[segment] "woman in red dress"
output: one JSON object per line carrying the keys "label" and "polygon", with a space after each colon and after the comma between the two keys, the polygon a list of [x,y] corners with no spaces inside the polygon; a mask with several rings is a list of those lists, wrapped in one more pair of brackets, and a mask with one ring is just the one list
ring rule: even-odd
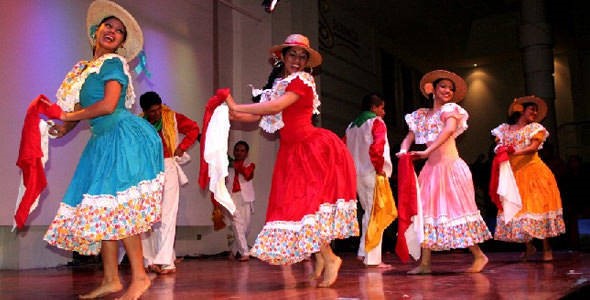
{"label": "woman in red dress", "polygon": [[312,75],[304,71],[305,68],[314,67],[320,64],[322,60],[321,54],[309,47],[308,37],[298,34],[291,34],[282,45],[273,46],[269,51],[284,62],[282,77],[275,80],[272,89],[264,91],[264,96],[260,103],[244,104],[236,104],[231,95],[226,100],[233,120],[252,121],[262,118],[261,127],[267,131],[279,130],[280,144],[274,169],[265,225],[256,240],[249,254],[272,264],[287,265],[299,262],[315,253],[316,263],[313,277],[318,278],[324,276],[318,287],[329,287],[336,281],[342,260],[334,254],[330,246],[330,241],[358,235],[356,188],[356,181],[354,163],[344,143],[331,131],[313,126],[311,121],[313,113],[320,113],[317,109],[320,104]]}

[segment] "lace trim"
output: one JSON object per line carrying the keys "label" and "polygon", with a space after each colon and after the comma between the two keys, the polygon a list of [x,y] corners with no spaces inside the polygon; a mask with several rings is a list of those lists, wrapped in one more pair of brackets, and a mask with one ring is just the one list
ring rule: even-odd
{"label": "lace trim", "polygon": [[[160,172],[155,179],[142,181],[135,186],[133,186],[124,191],[118,192],[116,196],[107,194],[95,195],[84,194],[83,199],[79,206],[89,206],[96,207],[113,208],[130,201],[139,198],[143,195],[159,191],[163,187],[165,176],[164,172]],[[62,213],[68,217],[72,211],[73,213],[73,207],[68,206],[72,209],[63,210]]]}
{"label": "lace trim", "polygon": [[424,224],[431,224],[434,226],[455,226],[467,223],[483,220],[479,211],[469,215],[463,216],[453,219],[451,219],[446,216],[439,216],[435,218],[430,216],[423,216]]}
{"label": "lace trim", "polygon": [[293,79],[298,78],[303,81],[303,83],[312,88],[313,93],[314,97],[313,102],[313,114],[320,114],[319,107],[321,104],[319,97],[316,91],[315,81],[312,75],[309,73],[301,71],[302,72],[297,72],[290,75],[281,81],[285,81],[286,83],[283,88],[281,95],[284,94],[285,90],[288,85]]}
{"label": "lace trim", "polygon": [[[271,101],[278,98],[284,94],[287,87],[293,79],[298,78],[306,85],[312,89],[314,97],[313,102],[313,114],[320,114],[318,107],[322,104],[321,103],[317,94],[316,89],[315,82],[312,75],[306,72],[296,72],[283,79],[276,80],[273,84],[272,89],[264,89],[266,90],[257,89],[250,85],[252,89],[252,95],[255,96],[261,95],[260,103]],[[259,125],[263,130],[269,133],[273,133],[285,126],[282,117],[282,113],[278,113],[273,115],[262,116]]]}
{"label": "lace trim", "polygon": [[[511,222],[517,222],[521,220],[528,219],[536,220],[539,221],[547,219],[554,219],[563,216],[563,210],[561,207],[560,209],[543,213],[534,213],[526,212],[512,218]],[[503,214],[498,214],[498,220],[504,220]]]}
{"label": "lace trim", "polygon": [[[285,125],[282,119],[282,113],[278,113],[273,115],[262,116],[259,125],[260,128],[269,133],[273,133],[280,129]],[[252,95],[256,96],[260,95],[260,103],[271,101],[272,99],[273,89],[267,89],[263,90],[259,89],[255,89],[252,85]]]}
{"label": "lace trim", "polygon": [[494,235],[494,239],[504,241],[524,243],[533,239],[533,238],[542,239],[550,237],[554,237],[559,235],[565,233],[565,225],[562,214],[562,209],[541,214],[526,213],[514,218],[505,225],[503,214],[498,214],[496,229]]}
{"label": "lace trim", "polygon": [[280,265],[287,265],[299,262],[305,259],[310,255],[319,251],[320,247],[333,240],[345,238],[352,236],[358,236],[359,230],[356,212],[357,201],[340,199],[334,204],[326,203],[321,205],[316,213],[304,216],[300,221],[275,221],[266,223],[256,240],[255,244],[249,254],[271,264]]}
{"label": "lace trim", "polygon": [[537,150],[539,150],[543,148],[544,143],[549,136],[549,132],[539,123],[535,122],[528,124],[517,131],[513,132],[510,131],[510,125],[506,123],[500,125],[492,130],[491,129],[491,134],[499,139],[500,143],[498,143],[503,145],[511,143],[505,140],[518,140],[517,145],[513,145],[516,149],[520,149],[528,147],[531,143],[534,136],[540,132],[544,132],[544,136]]}
{"label": "lace trim", "polygon": [[485,223],[480,216],[479,220],[465,222],[458,224],[443,224],[445,225],[424,224],[424,240],[421,246],[436,251],[440,251],[458,248],[464,248],[475,245],[484,241],[493,238]]}
{"label": "lace trim", "polygon": [[155,179],[143,181],[136,187],[131,188],[114,196],[110,195],[104,195],[93,197],[84,196],[82,203],[74,207],[62,202],[55,218],[49,227],[44,237],[49,244],[63,249],[76,251],[85,255],[94,255],[99,254],[102,240],[118,240],[147,231],[152,225],[161,219],[161,206],[164,178],[163,171]]}
{"label": "lace trim", "polygon": [[135,101],[135,95],[132,80],[127,62],[122,56],[115,54],[106,54],[95,60],[89,61],[79,61],[66,76],[56,94],[57,100],[57,104],[65,111],[70,112],[74,110],[75,104],[79,103],[80,91],[88,76],[93,73],[99,73],[100,69],[105,61],[112,58],[117,58],[122,61],[125,75],[128,77],[128,85],[125,97],[125,107],[130,110]]}
{"label": "lace trim", "polygon": [[468,112],[456,103],[445,103],[440,109],[430,116],[427,115],[433,109],[428,109],[422,108],[415,111],[410,114],[405,115],[404,119],[411,131],[415,132],[415,144],[425,144],[434,141],[440,135],[445,125],[441,119],[441,113],[449,113],[453,114],[452,116],[457,117],[458,121],[456,130],[453,132],[452,137],[455,138],[464,132],[468,128],[467,121],[469,117]]}

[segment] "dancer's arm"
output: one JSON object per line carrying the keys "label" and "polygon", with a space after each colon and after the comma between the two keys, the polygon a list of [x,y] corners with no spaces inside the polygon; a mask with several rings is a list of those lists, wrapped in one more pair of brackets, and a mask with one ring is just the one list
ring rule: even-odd
{"label": "dancer's arm", "polygon": [[293,92],[288,91],[278,98],[271,101],[257,103],[245,104],[237,104],[234,100],[231,93],[226,100],[226,102],[232,112],[245,113],[256,115],[271,115],[276,114],[280,112],[298,100],[300,96]]}
{"label": "dancer's arm", "polygon": [[414,141],[415,137],[413,131],[409,131],[404,139],[401,143],[399,152],[396,153],[396,157],[401,157],[401,155],[406,154]]}
{"label": "dancer's arm", "polygon": [[103,99],[85,108],[72,112],[63,112],[60,120],[67,121],[76,121],[93,118],[113,113],[115,110],[121,94],[122,90],[122,85],[118,81],[113,80],[105,82],[105,90]]}
{"label": "dancer's arm", "polygon": [[434,151],[444,143],[450,138],[457,128],[457,119],[454,117],[448,117],[445,122],[445,126],[434,142],[429,145],[425,150],[421,151],[413,151],[410,153],[420,158],[426,158]]}
{"label": "dancer's arm", "polygon": [[[65,121],[61,124],[56,124],[51,127],[49,131],[50,134],[58,138],[60,138],[64,136],[68,133],[73,129],[74,129],[79,122],[80,121]],[[82,109],[81,105],[79,104],[75,104],[74,108],[74,112],[75,111]]]}

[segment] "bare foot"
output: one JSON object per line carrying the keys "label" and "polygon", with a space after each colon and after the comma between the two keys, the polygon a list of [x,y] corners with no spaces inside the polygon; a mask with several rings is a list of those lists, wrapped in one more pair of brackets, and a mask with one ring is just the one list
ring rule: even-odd
{"label": "bare foot", "polygon": [[165,275],[172,274],[176,272],[176,268],[170,268],[168,269],[162,269],[159,273],[158,271],[158,275]]}
{"label": "bare foot", "polygon": [[476,257],[473,262],[472,266],[465,271],[465,272],[470,273],[478,273],[482,271],[487,264],[488,263],[488,259],[487,256],[483,255],[482,256]]}
{"label": "bare foot", "polygon": [[383,263],[381,263],[377,265],[367,265],[367,267],[371,268],[384,269],[382,270],[392,269],[393,267],[392,265],[388,264],[386,264],[382,262]]}
{"label": "bare foot", "polygon": [[115,293],[123,289],[123,286],[119,280],[115,280],[111,282],[103,282],[100,286],[89,293],[81,295],[79,295],[79,299],[93,299],[105,296],[106,295],[113,293]]}
{"label": "bare foot", "polygon": [[431,268],[430,266],[420,264],[420,265],[413,269],[407,272],[407,274],[412,275],[423,275],[430,274],[432,273]]}
{"label": "bare foot", "polygon": [[[158,265],[149,265],[147,268],[148,271],[151,272],[157,273],[161,272],[161,267]],[[147,271],[146,273],[148,273]]]}
{"label": "bare foot", "polygon": [[315,280],[320,278],[324,270],[325,264],[325,263],[324,259],[320,253],[316,253],[315,255],[315,259],[314,272],[309,276],[310,280]]}
{"label": "bare foot", "polygon": [[553,260],[553,257],[551,249],[550,251],[544,251],[543,254],[542,259],[544,262],[548,262]]}
{"label": "bare foot", "polygon": [[250,258],[249,255],[241,255],[238,259],[239,262],[245,262],[249,261]]}
{"label": "bare foot", "polygon": [[336,256],[336,258],[332,261],[326,261],[326,265],[324,275],[324,280],[318,284],[318,287],[328,287],[332,285],[337,279],[339,270],[341,266],[342,262],[342,260],[340,257]]}
{"label": "bare foot", "polygon": [[129,287],[122,296],[117,300],[136,300],[140,298],[145,291],[149,288],[151,284],[151,279],[150,281],[149,277],[145,276],[144,278],[132,280],[132,281]]}

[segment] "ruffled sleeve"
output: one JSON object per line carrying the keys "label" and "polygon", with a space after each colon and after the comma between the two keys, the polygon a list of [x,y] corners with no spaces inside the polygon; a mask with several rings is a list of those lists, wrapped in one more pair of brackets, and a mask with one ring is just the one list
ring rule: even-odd
{"label": "ruffled sleeve", "polygon": [[313,114],[319,114],[319,109],[320,103],[319,98],[316,91],[315,81],[312,75],[306,72],[297,72],[284,79],[289,82],[284,92],[290,91],[295,93],[302,97],[308,93],[312,93],[313,103]]}
{"label": "ruffled sleeve", "polygon": [[124,73],[124,69],[122,61],[116,58],[110,58],[112,59],[105,60],[101,68],[99,73],[103,81],[109,81],[113,80],[118,82],[124,87],[128,85],[129,81],[128,76]]}
{"label": "ruffled sleeve", "polygon": [[286,89],[286,91],[294,92],[295,93],[301,97],[310,92],[310,87],[304,84],[303,81],[298,78],[293,78],[295,79],[291,80]]}
{"label": "ruffled sleeve", "polygon": [[508,125],[509,124],[504,123],[491,130],[491,134],[498,140],[501,142],[502,140],[503,134],[504,136],[503,132],[505,132]]}
{"label": "ruffled sleeve", "polygon": [[461,134],[468,128],[467,121],[469,117],[468,112],[456,103],[445,103],[441,108],[441,121],[444,123],[447,119],[452,117],[457,119],[457,128],[453,134],[453,137],[457,137]]}
{"label": "ruffled sleeve", "polygon": [[100,75],[105,82],[111,80],[115,80],[119,82],[123,86],[125,93],[125,106],[127,109],[131,109],[135,101],[135,94],[133,84],[131,81],[131,76],[127,62],[122,56],[115,54],[109,54],[102,57],[104,61],[100,67]]}
{"label": "ruffled sleeve", "polygon": [[56,94],[57,103],[64,111],[69,112],[73,111],[76,104],[79,103],[80,91],[86,79],[90,74],[97,73],[101,76],[104,81],[112,80],[116,80],[126,87],[125,92],[125,107],[130,110],[135,100],[135,95],[128,64],[122,56],[110,53],[112,54],[106,54],[91,62],[83,61],[78,62],[70,72],[66,76]]}
{"label": "ruffled sleeve", "polygon": [[527,125],[527,138],[532,141],[533,140],[540,140],[540,144],[538,148],[538,149],[542,149],[544,143],[549,135],[549,133],[541,124],[534,122]]}

